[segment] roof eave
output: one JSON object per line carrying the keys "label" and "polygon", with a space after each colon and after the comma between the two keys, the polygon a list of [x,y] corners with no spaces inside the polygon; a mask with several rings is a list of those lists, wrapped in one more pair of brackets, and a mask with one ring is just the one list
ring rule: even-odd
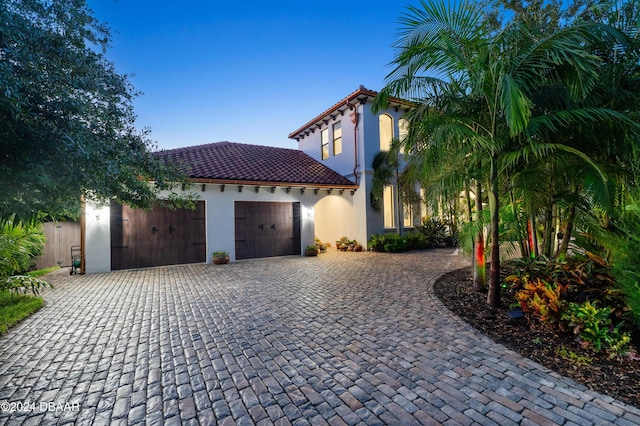
{"label": "roof eave", "polygon": [[[313,132],[317,128],[321,127],[325,120],[333,114],[342,114],[349,109],[357,102],[364,105],[368,100],[377,96],[378,92],[376,92],[362,87],[357,90],[346,97],[304,125],[288,135],[289,138],[298,140],[301,136],[302,133],[306,133]],[[413,105],[411,102],[397,98],[389,98],[388,100],[390,105],[394,105],[398,108],[410,109]]]}
{"label": "roof eave", "polygon": [[280,182],[266,181],[223,179],[201,178],[188,178],[188,182],[203,184],[213,184],[236,185],[258,186],[273,187],[281,187],[285,188],[289,187],[304,188],[340,189],[351,190],[357,190],[360,186],[356,184],[342,184],[316,183],[310,182],[306,183],[292,182]]}

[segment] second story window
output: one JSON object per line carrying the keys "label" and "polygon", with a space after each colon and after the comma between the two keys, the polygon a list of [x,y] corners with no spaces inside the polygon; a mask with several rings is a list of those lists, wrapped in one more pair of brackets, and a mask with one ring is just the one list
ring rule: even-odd
{"label": "second story window", "polygon": [[338,155],[342,153],[342,135],[341,122],[339,121],[335,123],[334,123],[332,129],[333,127],[333,156]]}
{"label": "second story window", "polygon": [[394,132],[393,131],[393,119],[390,115],[386,114],[381,114],[379,117],[380,148],[381,151],[389,151],[392,141]]}
{"label": "second story window", "polygon": [[[399,138],[402,143],[406,138],[407,138],[409,130],[409,122],[407,119],[401,118],[398,121]],[[404,147],[403,145],[400,152],[404,154]]]}
{"label": "second story window", "polygon": [[328,128],[326,128],[321,131],[320,136],[321,134],[321,150],[322,160],[325,160],[329,158],[329,132]]}

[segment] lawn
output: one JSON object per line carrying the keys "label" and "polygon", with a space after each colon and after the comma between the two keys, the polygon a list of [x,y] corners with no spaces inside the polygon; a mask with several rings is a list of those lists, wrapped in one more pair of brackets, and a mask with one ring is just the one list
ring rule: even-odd
{"label": "lawn", "polygon": [[8,329],[16,324],[23,319],[29,316],[38,310],[43,306],[44,301],[41,297],[30,295],[15,294],[7,291],[0,291],[0,335],[4,334]]}
{"label": "lawn", "polygon": [[[7,291],[0,291],[0,336],[4,334],[7,330],[25,318],[34,313],[42,307],[44,303],[42,297],[24,294],[17,294]],[[40,277],[59,268],[58,266],[30,272],[27,274],[34,277]]]}

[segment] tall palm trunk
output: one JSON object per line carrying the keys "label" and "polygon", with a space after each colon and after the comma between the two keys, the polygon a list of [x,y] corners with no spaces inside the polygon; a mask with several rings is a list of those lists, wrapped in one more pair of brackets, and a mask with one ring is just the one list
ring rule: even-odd
{"label": "tall palm trunk", "polygon": [[552,257],[554,238],[555,223],[554,220],[554,204],[552,203],[545,208],[544,228],[543,239],[542,249],[543,247],[543,254],[548,260]]}
{"label": "tall palm trunk", "polygon": [[489,288],[487,298],[487,304],[492,307],[500,307],[500,261],[499,238],[499,193],[498,182],[497,155],[493,154],[491,159],[490,174],[490,183],[489,202],[491,221],[491,252],[490,275]]}
{"label": "tall palm trunk", "polygon": [[518,235],[518,242],[522,259],[528,257],[528,251],[526,245],[524,241],[524,237],[523,233],[527,234],[526,233],[526,226],[523,228],[518,211],[516,204],[513,188],[510,188],[509,192],[514,220]]}
{"label": "tall palm trunk", "polygon": [[561,244],[558,252],[557,257],[561,259],[566,257],[573,229],[573,224],[575,217],[576,212],[576,208],[574,204],[571,204],[568,211],[567,220],[563,232],[563,236]]}
{"label": "tall palm trunk", "polygon": [[[484,292],[486,289],[486,274],[485,251],[484,233],[483,229],[480,225],[478,228],[478,233],[476,237],[474,251],[474,273],[473,277],[474,281],[474,287],[477,292]],[[480,181],[476,180],[475,186],[476,200],[476,219],[480,224],[480,217],[482,210],[482,189]]]}

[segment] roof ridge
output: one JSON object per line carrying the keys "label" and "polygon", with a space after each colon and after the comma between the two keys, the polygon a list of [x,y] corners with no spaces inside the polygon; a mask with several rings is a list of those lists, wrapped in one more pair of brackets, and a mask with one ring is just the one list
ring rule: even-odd
{"label": "roof ridge", "polygon": [[203,149],[208,147],[228,145],[238,146],[245,147],[254,147],[274,149],[300,151],[299,149],[293,148],[278,147],[274,146],[255,144],[250,144],[238,142],[224,141],[218,141],[197,145],[193,145],[182,147],[168,149],[164,149],[156,151],[153,153],[165,154],[185,152],[185,151],[190,152],[197,150]]}

